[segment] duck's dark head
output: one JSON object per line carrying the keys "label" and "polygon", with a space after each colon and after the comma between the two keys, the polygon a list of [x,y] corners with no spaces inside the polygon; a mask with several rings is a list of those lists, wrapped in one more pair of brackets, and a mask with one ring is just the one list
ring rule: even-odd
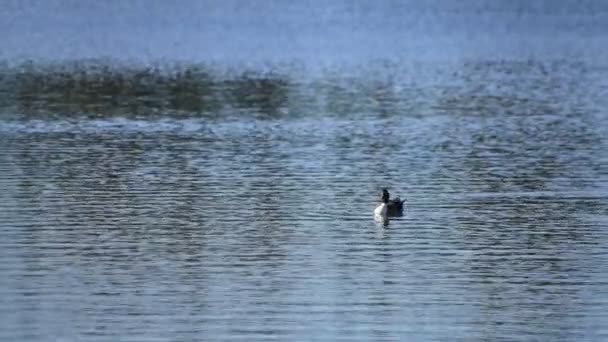
{"label": "duck's dark head", "polygon": [[381,198],[383,203],[388,203],[390,195],[387,189],[382,189],[382,193]]}

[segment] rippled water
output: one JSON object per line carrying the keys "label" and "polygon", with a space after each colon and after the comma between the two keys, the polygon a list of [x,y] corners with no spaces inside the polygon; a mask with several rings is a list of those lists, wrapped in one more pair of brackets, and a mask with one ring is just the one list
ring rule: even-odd
{"label": "rippled water", "polygon": [[[1,341],[230,340],[410,340],[441,341],[502,340],[601,341],[608,339],[608,204],[606,114],[594,73],[548,72],[562,81],[542,88],[552,80],[512,67],[481,64],[459,84],[446,81],[401,92],[394,83],[371,105],[360,90],[344,86],[304,113],[294,113],[289,104],[260,117],[260,107],[242,108],[238,117],[155,115],[145,118],[113,114],[107,117],[69,116],[22,112],[0,121],[0,293]],[[384,224],[374,223],[372,213],[381,186],[408,199],[406,215]],[[497,77],[506,88],[490,87]],[[296,89],[316,89],[313,82]]]}
{"label": "rippled water", "polygon": [[[608,9],[603,1],[320,1],[180,1],[179,6],[164,1],[77,2],[50,0],[0,3],[0,216],[0,341],[335,341],[608,341],[608,95],[607,38]],[[405,216],[376,224],[372,214],[382,187],[408,200]]]}

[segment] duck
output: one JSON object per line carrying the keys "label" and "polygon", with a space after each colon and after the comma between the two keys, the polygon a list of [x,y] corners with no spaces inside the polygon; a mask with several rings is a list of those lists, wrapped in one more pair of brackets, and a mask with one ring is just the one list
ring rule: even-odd
{"label": "duck", "polygon": [[405,200],[402,200],[398,197],[394,199],[390,199],[390,194],[387,189],[382,189],[381,198],[381,203],[375,208],[374,213],[375,218],[383,218],[399,216],[403,216],[403,209]]}

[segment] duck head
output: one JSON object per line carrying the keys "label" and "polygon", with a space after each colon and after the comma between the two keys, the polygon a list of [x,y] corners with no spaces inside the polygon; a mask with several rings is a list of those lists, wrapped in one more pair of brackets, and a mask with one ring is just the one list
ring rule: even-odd
{"label": "duck head", "polygon": [[389,201],[390,194],[389,194],[388,190],[384,188],[382,191],[381,197],[382,203],[388,203]]}

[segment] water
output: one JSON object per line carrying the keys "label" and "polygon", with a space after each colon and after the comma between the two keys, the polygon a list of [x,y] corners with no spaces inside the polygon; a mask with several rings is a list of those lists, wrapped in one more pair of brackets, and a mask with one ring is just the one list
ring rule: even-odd
{"label": "water", "polygon": [[371,58],[405,57],[409,59],[438,60],[483,56],[489,58],[508,55],[526,58],[532,56],[589,58],[604,61],[608,44],[608,4],[601,0],[532,0],[495,1],[479,0],[447,1],[388,0],[377,3],[372,1],[312,0],[294,2],[268,1],[251,3],[243,0],[209,1],[184,1],[179,6],[163,1],[130,0],[110,5],[95,1],[31,0],[26,3],[8,0],[0,3],[0,28],[2,32],[0,57],[10,58],[57,59],[112,57],[140,60],[198,60],[249,63],[282,62],[295,59],[315,64],[355,62]]}
{"label": "water", "polygon": [[[305,6],[266,2],[258,8],[231,1],[202,12],[225,30],[205,30],[199,41],[194,30],[210,23],[194,20],[198,2],[178,9],[154,2],[140,20],[131,10],[146,7],[133,0],[122,8],[101,4],[93,8],[55,2],[3,3],[12,20],[2,45],[9,48],[0,73],[0,341],[401,340],[428,341],[603,341],[608,339],[608,109],[605,55],[605,4],[593,1],[580,5],[549,2],[490,4],[473,0],[455,4],[438,1],[408,6],[330,3]],[[376,224],[372,216],[382,186],[408,199],[405,216]],[[92,11],[117,15],[100,16],[69,42],[34,32],[72,33]],[[141,43],[141,33],[156,26],[166,12],[164,35]],[[176,32],[182,33],[181,52],[160,53]],[[403,25],[421,13],[426,15],[410,26],[411,41],[398,40]],[[400,51],[413,46],[429,48],[421,56]],[[211,57],[196,47],[198,41],[214,46]],[[18,19],[25,14],[39,16],[37,22]],[[291,50],[276,45],[282,39],[293,45]],[[42,44],[24,44],[24,34]],[[298,11],[321,13],[324,17],[300,15]],[[220,31],[233,39],[211,38]],[[451,48],[441,46],[450,32]],[[278,15],[250,15],[274,10]],[[65,51],[79,52],[66,61]],[[65,14],[64,22],[48,13]],[[234,56],[218,63],[216,56]]]}

